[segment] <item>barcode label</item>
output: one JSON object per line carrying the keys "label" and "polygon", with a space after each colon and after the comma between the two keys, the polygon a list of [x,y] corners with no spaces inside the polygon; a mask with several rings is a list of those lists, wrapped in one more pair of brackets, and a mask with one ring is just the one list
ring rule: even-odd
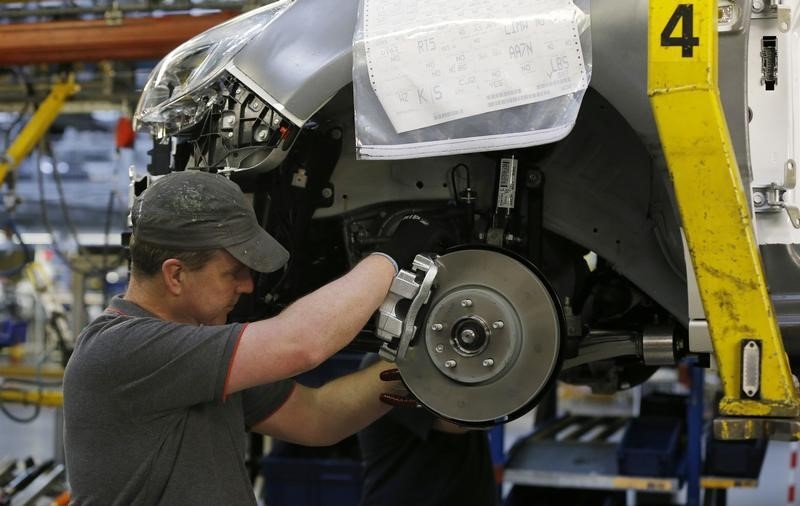
{"label": "barcode label", "polygon": [[515,205],[516,181],[517,168],[518,160],[511,158],[502,158],[500,164],[500,171],[498,189],[497,208],[513,209]]}

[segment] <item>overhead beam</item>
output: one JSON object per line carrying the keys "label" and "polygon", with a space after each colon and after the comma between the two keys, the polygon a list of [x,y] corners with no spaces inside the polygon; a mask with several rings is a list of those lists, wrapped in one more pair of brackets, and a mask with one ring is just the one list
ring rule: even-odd
{"label": "overhead beam", "polygon": [[0,66],[48,63],[90,62],[104,60],[139,60],[160,59],[177,46],[194,36],[237,15],[238,12],[226,11],[202,16],[184,15],[171,15],[162,17],[122,18],[117,25],[102,20],[60,21],[39,23],[0,25]]}

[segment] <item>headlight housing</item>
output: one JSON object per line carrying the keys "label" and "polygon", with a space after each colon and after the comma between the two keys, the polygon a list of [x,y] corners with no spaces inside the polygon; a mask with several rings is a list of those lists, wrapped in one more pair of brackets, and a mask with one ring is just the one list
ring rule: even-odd
{"label": "headlight housing", "polygon": [[184,43],[166,56],[151,73],[140,98],[134,118],[135,129],[148,128],[151,134],[160,139],[173,135],[197,123],[217,100],[217,89],[215,85],[225,67],[247,42],[293,4],[294,0],[279,0],[244,14],[208,30]]}

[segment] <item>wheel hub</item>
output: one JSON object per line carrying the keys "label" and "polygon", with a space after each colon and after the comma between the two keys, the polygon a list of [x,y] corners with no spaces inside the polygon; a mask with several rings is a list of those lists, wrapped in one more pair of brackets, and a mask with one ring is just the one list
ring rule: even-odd
{"label": "wheel hub", "polygon": [[507,421],[531,409],[554,379],[560,366],[560,343],[563,320],[560,308],[552,292],[533,266],[495,249],[463,249],[450,252],[436,259],[439,271],[435,280],[424,322],[414,341],[397,364],[406,386],[428,408],[440,416],[465,425],[485,426]]}

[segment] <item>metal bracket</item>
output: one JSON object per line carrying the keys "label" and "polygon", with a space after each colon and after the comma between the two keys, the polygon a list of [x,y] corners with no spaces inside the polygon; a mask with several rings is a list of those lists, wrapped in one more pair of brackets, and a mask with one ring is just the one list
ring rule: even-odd
{"label": "metal bracket", "polygon": [[416,320],[422,306],[428,302],[438,269],[435,259],[425,255],[416,255],[412,265],[412,271],[401,269],[395,277],[386,298],[380,307],[377,319],[376,330],[377,336],[386,342],[380,347],[379,355],[383,358],[393,362],[404,357],[406,352],[417,331]]}
{"label": "metal bracket", "polygon": [[786,192],[795,188],[796,184],[796,164],[794,160],[790,159],[785,162],[784,179],[783,184],[774,183],[764,186],[754,186],[752,189],[752,195],[755,212],[772,213],[786,211],[794,228],[800,228],[800,209],[796,206],[788,204],[783,200]]}
{"label": "metal bracket", "polygon": [[742,31],[744,18],[743,14],[743,10],[738,1],[730,0],[720,0],[718,4],[718,10],[717,27],[719,32],[737,32]]}
{"label": "metal bracket", "polygon": [[788,33],[792,27],[794,23],[792,18],[794,13],[797,11],[796,6],[796,0],[777,0],[777,12],[778,30],[783,33]]}

